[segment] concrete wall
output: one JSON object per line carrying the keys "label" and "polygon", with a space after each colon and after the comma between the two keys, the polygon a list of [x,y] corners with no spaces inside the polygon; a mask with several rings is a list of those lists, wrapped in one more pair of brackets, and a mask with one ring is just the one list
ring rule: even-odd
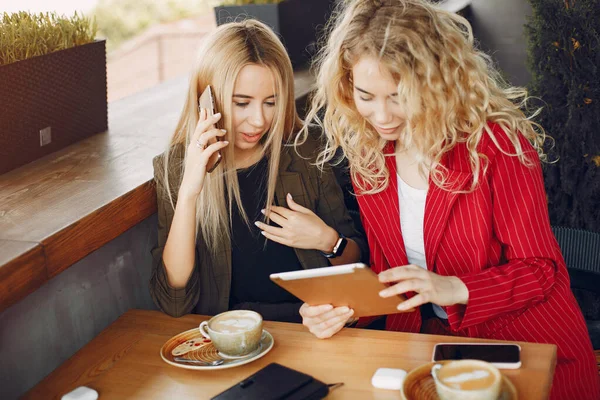
{"label": "concrete wall", "polygon": [[155,309],[148,290],[151,265],[150,250],[156,241],[157,220],[155,214],[80,261],[16,304],[0,313],[0,399],[13,399],[23,394],[75,353],[130,308]]}
{"label": "concrete wall", "polygon": [[471,14],[469,18],[473,27],[474,35],[480,44],[480,48],[492,56],[507,79],[514,85],[526,86],[530,79],[530,75],[526,68],[526,57],[527,42],[524,32],[525,16],[531,15],[531,7],[527,0],[473,0],[471,6]]}

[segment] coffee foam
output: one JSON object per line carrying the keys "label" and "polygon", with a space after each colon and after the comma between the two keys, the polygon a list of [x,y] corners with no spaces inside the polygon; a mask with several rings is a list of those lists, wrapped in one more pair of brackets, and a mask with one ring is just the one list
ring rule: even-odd
{"label": "coffee foam", "polygon": [[459,372],[453,375],[451,370],[443,371],[442,375],[447,375],[443,377],[440,375],[440,380],[446,385],[455,389],[470,390],[476,390],[486,388],[493,384],[494,380],[495,380],[493,375],[489,370],[483,369],[474,369],[470,371],[464,371],[464,367],[460,370],[455,372]]}
{"label": "coffee foam", "polygon": [[257,321],[252,319],[246,318],[241,318],[239,319],[229,319],[218,321],[217,324],[233,327],[238,328],[250,328],[256,325]]}
{"label": "coffee foam", "polygon": [[459,375],[451,376],[442,380],[445,383],[461,383],[474,380],[485,378],[491,375],[488,370],[477,370],[470,372],[460,373]]}
{"label": "coffee foam", "polygon": [[234,317],[224,316],[223,318],[215,320],[211,325],[212,329],[222,333],[234,333],[247,330],[250,330],[255,327],[258,323],[256,319],[249,317]]}

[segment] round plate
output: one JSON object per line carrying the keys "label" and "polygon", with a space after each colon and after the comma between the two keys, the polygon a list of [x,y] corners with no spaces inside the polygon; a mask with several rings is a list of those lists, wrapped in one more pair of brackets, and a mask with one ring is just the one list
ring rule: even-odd
{"label": "round plate", "polygon": [[[432,362],[418,367],[409,372],[403,383],[402,394],[404,400],[439,400],[434,381],[431,372],[432,367],[437,363]],[[516,389],[510,380],[506,376],[502,374],[502,382],[501,393],[497,400],[517,400],[518,397]]]}
{"label": "round plate", "polygon": [[181,356],[182,357],[191,360],[210,362],[221,359],[224,359],[223,364],[215,366],[201,365],[196,365],[192,363],[188,363],[175,361],[172,352],[179,345],[191,339],[204,339],[201,334],[198,328],[194,328],[179,334],[171,338],[163,345],[160,351],[161,358],[166,362],[177,367],[195,370],[214,370],[231,368],[250,363],[262,357],[270,351],[274,344],[273,336],[267,331],[263,329],[260,345],[258,349],[246,357],[239,358],[222,358],[210,340],[203,340],[201,345],[195,350],[189,352]]}

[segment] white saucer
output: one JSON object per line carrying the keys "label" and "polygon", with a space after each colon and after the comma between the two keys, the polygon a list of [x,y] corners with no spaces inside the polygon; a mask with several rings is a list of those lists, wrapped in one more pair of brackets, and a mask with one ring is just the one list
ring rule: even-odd
{"label": "white saucer", "polygon": [[209,362],[218,359],[224,359],[223,364],[215,366],[209,365],[196,365],[192,363],[182,363],[175,361],[171,351],[180,344],[193,338],[201,337],[198,329],[194,328],[176,335],[167,341],[162,347],[160,351],[161,358],[166,362],[177,367],[182,368],[196,370],[215,370],[231,368],[247,364],[252,362],[266,355],[272,348],[274,344],[274,340],[272,335],[267,330],[263,329],[260,345],[258,349],[248,355],[234,358],[230,356],[224,357],[219,353],[211,342],[207,343],[199,348],[192,357],[183,355],[183,357]]}

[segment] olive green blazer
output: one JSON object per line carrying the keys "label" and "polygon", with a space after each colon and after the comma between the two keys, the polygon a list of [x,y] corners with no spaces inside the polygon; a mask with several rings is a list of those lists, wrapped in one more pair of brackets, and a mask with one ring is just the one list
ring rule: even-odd
{"label": "olive green blazer", "polygon": [[[150,283],[150,293],[157,306],[166,313],[173,316],[181,316],[193,311],[198,314],[215,315],[228,309],[232,276],[231,243],[226,241],[221,244],[216,257],[212,258],[200,238],[196,244],[196,256],[194,268],[186,287],[177,289],[169,285],[162,257],[164,248],[175,211],[168,200],[165,187],[157,183],[158,227],[158,246],[152,250],[153,266]],[[285,195],[290,192],[297,203],[312,210],[328,225],[357,243],[361,251],[361,259],[367,260],[368,248],[366,241],[356,229],[344,203],[344,197],[331,168],[327,165],[322,172],[313,165],[318,149],[318,141],[311,138],[299,148],[302,158],[296,152],[293,147],[285,146],[282,150],[279,172],[275,193],[277,204],[285,206]],[[324,267],[329,265],[327,259],[317,250],[294,249],[300,263],[304,269]],[[159,155],[153,160],[155,177],[162,171],[164,155]],[[172,193],[176,196],[181,177],[170,175],[169,180],[172,187]],[[181,164],[180,159],[172,161]]]}

